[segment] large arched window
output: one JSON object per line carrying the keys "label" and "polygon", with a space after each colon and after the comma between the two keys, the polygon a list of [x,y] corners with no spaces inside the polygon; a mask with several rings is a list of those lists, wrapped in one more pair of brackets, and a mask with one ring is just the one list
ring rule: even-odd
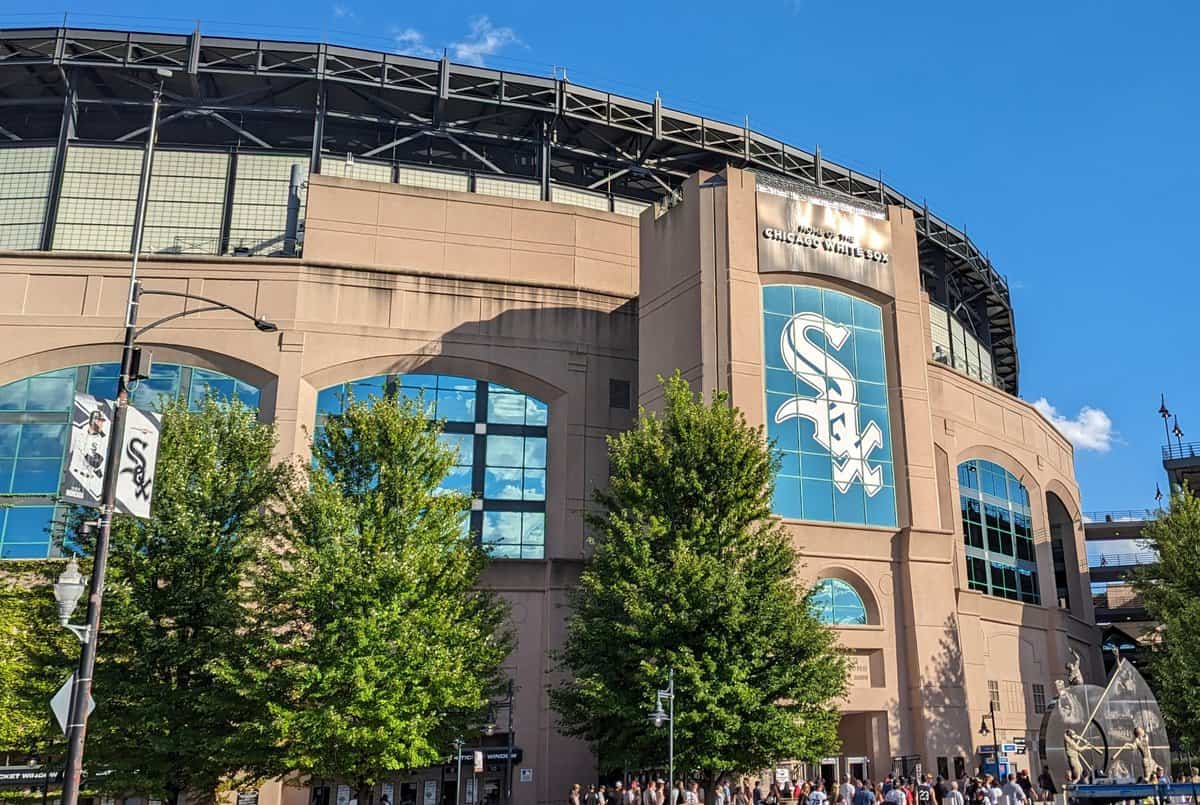
{"label": "large arched window", "polygon": [[866,625],[868,621],[867,611],[862,599],[852,585],[843,580],[834,578],[825,578],[815,584],[810,596],[810,606],[815,617],[824,624],[839,626],[850,625]]}
{"label": "large arched window", "polygon": [[961,512],[969,588],[992,595],[1040,605],[1040,594],[1029,497],[1028,492],[1016,477],[999,465],[985,460],[968,460],[958,466]]}
{"label": "large arched window", "polygon": [[[74,394],[79,391],[104,399],[115,399],[119,364],[108,363],[72,367],[41,374],[0,386],[0,559],[41,559],[61,555],[61,511],[57,498]],[[253,407],[259,406],[259,390],[251,385],[214,371],[176,364],[154,364],[150,378],[140,382],[132,392],[132,402],[139,407],[154,409],[162,399],[184,396],[194,408],[209,392],[220,399],[236,398]]]}
{"label": "large arched window", "polygon": [[509,387],[472,378],[445,375],[401,374],[371,377],[322,389],[318,395],[317,428],[322,427],[328,415],[343,412],[347,399],[380,399],[391,389],[401,396],[424,399],[430,416],[443,421],[442,442],[457,450],[458,460],[442,486],[474,497],[468,525],[494,558],[535,559],[544,558],[548,407],[544,402]]}

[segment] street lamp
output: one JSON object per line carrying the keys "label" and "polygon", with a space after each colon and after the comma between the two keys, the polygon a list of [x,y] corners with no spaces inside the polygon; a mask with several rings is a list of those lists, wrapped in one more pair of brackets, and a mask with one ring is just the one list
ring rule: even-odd
{"label": "street lamp", "polygon": [[53,586],[53,592],[58,608],[59,621],[62,626],[70,631],[85,645],[88,641],[90,636],[89,627],[74,625],[69,622],[72,615],[76,608],[86,586],[78,565],[76,557],[72,556],[57,581]]}
{"label": "street lamp", "polygon": [[[669,671],[669,679],[667,688],[656,690],[655,708],[649,715],[649,719],[656,728],[661,728],[665,722],[668,726],[668,791],[673,790],[674,780],[674,700],[675,696],[674,675],[674,670],[672,667]],[[664,701],[668,708],[664,711]]]}
{"label": "street lamp", "polygon": [[[82,579],[78,577],[77,564],[72,560],[55,586],[55,596],[59,603],[60,622],[80,639],[82,648],[71,699],[67,728],[68,740],[61,805],[77,805],[82,777],[82,761],[96,655],[112,521],[116,499],[116,484],[125,423],[136,360],[138,378],[148,375],[148,365],[142,362],[135,344],[137,337],[155,327],[186,315],[216,310],[229,310],[253,321],[258,330],[271,333],[278,329],[274,323],[212,299],[171,291],[143,290],[136,276],[144,232],[147,202],[164,82],[173,76],[170,70],[156,68],[158,84],[154,91],[151,116],[141,168],[131,245],[131,265],[117,395],[104,467],[98,534],[95,544],[86,625],[74,626],[63,620],[63,611],[70,615],[82,594]],[[208,306],[169,315],[137,330],[139,303],[141,295],[174,296],[208,302]]]}

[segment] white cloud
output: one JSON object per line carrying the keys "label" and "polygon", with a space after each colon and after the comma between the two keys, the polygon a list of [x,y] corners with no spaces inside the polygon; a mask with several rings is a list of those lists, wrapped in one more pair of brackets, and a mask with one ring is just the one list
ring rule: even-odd
{"label": "white cloud", "polygon": [[396,43],[396,48],[399,52],[414,56],[425,58],[436,58],[440,55],[427,44],[423,33],[412,28],[393,31],[393,36]]}
{"label": "white cloud", "polygon": [[1079,449],[1092,450],[1099,452],[1108,452],[1114,437],[1111,418],[1102,409],[1086,406],[1082,407],[1076,417],[1072,419],[1058,414],[1057,410],[1044,396],[1033,402],[1034,408],[1044,415],[1062,434]]}
{"label": "white cloud", "polygon": [[470,34],[462,41],[452,42],[450,46],[453,60],[464,63],[476,65],[483,65],[485,57],[494,55],[504,47],[521,42],[510,27],[495,27],[487,16],[479,16],[470,21]]}
{"label": "white cloud", "polygon": [[354,19],[356,15],[352,8],[339,2],[335,2],[332,7],[332,11],[335,18],[339,18]]}

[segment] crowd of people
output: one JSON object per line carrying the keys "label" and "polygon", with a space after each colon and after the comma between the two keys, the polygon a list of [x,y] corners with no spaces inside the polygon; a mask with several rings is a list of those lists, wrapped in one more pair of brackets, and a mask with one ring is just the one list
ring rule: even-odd
{"label": "crowd of people", "polygon": [[[1048,767],[1034,780],[1024,769],[1001,779],[994,775],[980,773],[954,780],[928,774],[907,777],[890,773],[880,782],[845,777],[828,787],[824,779],[815,779],[794,784],[787,781],[766,786],[760,781],[752,784],[746,776],[735,780],[722,778],[713,794],[716,805],[1030,805],[1036,802],[1054,802],[1059,790]],[[611,785],[572,786],[568,805],[706,805],[706,793],[698,782],[678,780],[670,787],[664,779],[651,777],[643,780],[617,781]],[[1192,800],[1190,792],[1181,787],[1178,791],[1181,805]],[[1180,782],[1188,782],[1188,778],[1182,775]]]}

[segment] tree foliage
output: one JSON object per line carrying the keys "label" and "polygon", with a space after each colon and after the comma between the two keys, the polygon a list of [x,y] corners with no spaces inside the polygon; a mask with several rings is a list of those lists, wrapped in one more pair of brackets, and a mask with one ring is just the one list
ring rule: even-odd
{"label": "tree foliage", "polygon": [[1171,734],[1193,752],[1200,748],[1200,698],[1195,694],[1200,688],[1200,643],[1196,641],[1197,626],[1200,622],[1200,500],[1186,487],[1175,489],[1168,509],[1143,531],[1143,537],[1159,556],[1158,564],[1143,566],[1133,577],[1134,586],[1142,596],[1150,616],[1161,623],[1160,642],[1152,647],[1149,668],[1159,703],[1168,721]]}
{"label": "tree foliage", "polygon": [[507,608],[497,597],[476,589],[487,557],[462,526],[470,500],[460,494],[439,494],[438,488],[455,460],[417,403],[390,396],[373,404],[353,401],[343,414],[332,416],[316,437],[308,487],[295,493],[287,503],[288,545],[275,568],[277,591],[271,603],[284,625],[278,633],[279,666],[271,671],[281,690],[271,709],[284,751],[285,766],[317,777],[347,779],[361,791],[387,774],[437,763],[447,754],[452,738],[477,717],[501,682],[500,666],[514,645],[506,628]]}
{"label": "tree foliage", "polygon": [[6,567],[0,581],[0,753],[31,753],[41,757],[60,755],[66,744],[50,709],[49,701],[74,668],[78,642],[59,626],[51,585],[59,563],[17,563]]}
{"label": "tree foliage", "polygon": [[268,551],[269,505],[279,500],[290,475],[286,465],[274,465],[275,428],[258,422],[254,411],[237,403],[223,404],[210,399],[193,413],[182,400],[164,407],[151,519],[115,518],[94,688],[98,705],[88,727],[87,767],[112,770],[99,784],[106,790],[162,796],[173,802],[184,791],[193,799],[210,799],[223,783],[273,766],[274,748],[263,688],[250,684],[267,644],[256,609],[258,569]]}
{"label": "tree foliage", "polygon": [[813,617],[797,575],[798,558],[781,524],[769,515],[775,464],[760,429],[751,428],[723,393],[706,405],[677,374],[665,382],[665,411],[661,417],[642,413],[636,429],[610,439],[611,487],[595,496],[602,513],[593,519],[595,549],[572,598],[574,609],[560,660],[571,678],[550,693],[566,733],[592,742],[604,767],[666,767],[665,732],[647,722],[655,689],[665,687],[669,667],[675,668],[676,769],[699,769],[708,792],[719,774],[761,768],[781,759],[816,759],[834,752],[839,715],[836,703],[846,690],[847,660],[836,650],[834,634]]}

